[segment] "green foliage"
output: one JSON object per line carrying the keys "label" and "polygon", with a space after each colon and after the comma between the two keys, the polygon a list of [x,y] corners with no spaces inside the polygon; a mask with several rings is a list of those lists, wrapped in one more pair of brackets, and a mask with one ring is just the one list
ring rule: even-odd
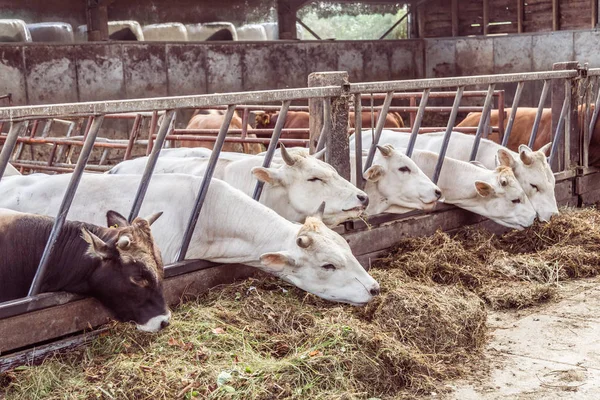
{"label": "green foliage", "polygon": [[[312,7],[306,8],[299,13],[301,20],[323,39],[352,40],[370,40],[377,39],[391,27],[395,22],[406,14],[406,8],[396,5],[390,7],[382,13],[375,13],[379,10],[369,9],[368,5],[354,6],[342,6],[338,4],[330,4],[323,9]],[[385,39],[398,39],[407,38],[407,21],[405,18]],[[305,38],[312,39],[313,37],[309,32],[305,31]],[[356,14],[357,10],[361,12]]]}

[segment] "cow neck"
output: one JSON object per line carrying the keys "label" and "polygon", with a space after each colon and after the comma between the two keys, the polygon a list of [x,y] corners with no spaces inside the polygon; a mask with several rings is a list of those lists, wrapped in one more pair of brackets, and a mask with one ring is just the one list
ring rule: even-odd
{"label": "cow neck", "polygon": [[379,182],[366,181],[365,185],[364,190],[367,194],[369,198],[369,204],[365,212],[369,215],[375,215],[387,211],[391,206],[387,197],[382,194],[378,187]]}
{"label": "cow neck", "polygon": [[82,294],[88,294],[91,289],[89,286],[89,279],[95,270],[100,267],[101,259],[91,257],[87,253],[89,244],[83,240],[81,228],[84,227],[104,241],[107,242],[114,238],[116,231],[81,222],[68,222],[63,228],[56,244],[42,287],[42,291],[57,291],[62,290]]}
{"label": "cow neck", "polygon": [[446,203],[461,205],[466,205],[478,200],[478,195],[474,184],[476,180],[479,180],[491,183],[494,175],[494,171],[475,166],[468,163],[452,159],[446,158],[437,184],[440,188]]}

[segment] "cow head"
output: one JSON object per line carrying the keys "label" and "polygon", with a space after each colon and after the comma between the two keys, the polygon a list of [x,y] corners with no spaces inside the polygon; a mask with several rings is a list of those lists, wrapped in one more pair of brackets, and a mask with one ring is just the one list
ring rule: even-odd
{"label": "cow head", "polygon": [[302,289],[327,300],[346,303],[354,305],[364,305],[373,299],[380,291],[379,285],[358,262],[344,238],[327,227],[321,219],[325,205],[323,202],[316,215],[307,218],[304,224],[300,226],[294,242],[288,243],[284,251],[261,254],[261,269],[287,281]]}
{"label": "cow head", "polygon": [[490,174],[490,179],[484,180],[475,180],[474,185],[477,193],[476,197],[459,206],[484,216],[504,226],[521,230],[533,224],[536,214],[529,199],[509,167],[503,166],[499,166]]}
{"label": "cow head", "polygon": [[383,146],[377,146],[378,152],[372,166],[364,172],[363,177],[372,184],[367,184],[366,189],[370,197],[381,201],[373,201],[367,210],[370,215],[385,212],[401,213],[416,209],[423,210],[431,210],[442,195],[440,188],[434,184],[410,158],[387,143]]}
{"label": "cow head", "polygon": [[537,151],[532,151],[527,145],[520,145],[518,157],[508,150],[502,149],[498,150],[497,158],[499,165],[511,167],[514,171],[515,176],[521,185],[541,221],[549,221],[552,216],[558,214],[558,209],[555,194],[555,178],[550,166],[547,161],[546,155],[550,151],[552,143],[548,143]]}
{"label": "cow head", "polygon": [[[162,213],[156,214],[148,218],[135,218],[131,224],[121,215],[110,210],[107,214],[108,225],[112,228],[103,228],[102,235],[96,235],[86,228],[82,228],[82,237],[89,245],[87,255],[99,261],[89,280],[90,293],[112,312],[116,319],[124,322],[133,321],[141,331],[156,332],[168,325],[170,314],[163,295],[163,264],[159,250],[152,237],[150,226]],[[98,236],[109,238],[104,240]]]}
{"label": "cow head", "polygon": [[266,128],[271,127],[271,121],[273,114],[272,112],[256,112],[255,117],[255,125],[257,129]]}
{"label": "cow head", "polygon": [[367,194],[357,188],[348,181],[341,177],[332,166],[308,154],[306,149],[296,149],[288,151],[282,144],[280,153],[283,164],[277,167],[266,168],[260,167],[253,167],[252,172],[257,179],[274,187],[278,187],[284,192],[285,200],[294,211],[305,217],[311,215],[319,206],[320,202],[325,201],[327,205],[324,214],[323,221],[329,226],[334,226],[346,220],[355,218],[361,215],[367,207],[369,200]]}

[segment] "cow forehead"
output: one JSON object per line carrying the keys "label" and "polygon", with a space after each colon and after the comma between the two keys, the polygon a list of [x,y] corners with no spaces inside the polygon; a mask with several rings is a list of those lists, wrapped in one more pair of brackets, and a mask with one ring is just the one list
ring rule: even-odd
{"label": "cow forehead", "polygon": [[131,241],[131,245],[126,249],[118,249],[121,257],[126,263],[137,262],[142,263],[155,278],[157,282],[163,280],[164,267],[160,253],[153,239],[149,226],[145,225],[140,226],[135,223],[131,226],[119,228],[117,232],[117,239],[125,235],[129,237]]}

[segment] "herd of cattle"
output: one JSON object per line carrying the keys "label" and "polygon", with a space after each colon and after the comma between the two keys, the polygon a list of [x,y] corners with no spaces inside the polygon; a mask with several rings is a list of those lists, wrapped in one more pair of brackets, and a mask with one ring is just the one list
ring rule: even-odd
{"label": "herd of cattle", "polygon": [[[277,23],[269,22],[258,24],[250,24],[237,27],[229,22],[217,22],[186,24],[176,22],[170,23],[151,24],[142,26],[136,21],[130,20],[123,21],[108,21],[109,40],[134,41],[167,41],[171,42],[184,41],[252,41],[277,40],[279,36]],[[27,23],[19,19],[0,19],[0,42],[55,42],[62,43],[83,42],[87,41],[87,25],[80,25],[74,30],[70,23],[60,22]],[[297,24],[297,37],[303,39],[303,28]]]}
{"label": "herd of cattle", "polygon": [[[353,159],[352,183],[341,177],[332,166],[320,160],[321,154],[310,155],[307,149],[280,146],[269,168],[262,167],[266,155],[224,151],[219,156],[215,172],[185,259],[203,259],[220,263],[240,263],[252,266],[279,277],[306,291],[325,299],[359,306],[367,303],[380,293],[379,285],[359,263],[345,239],[331,228],[364,214],[403,213],[413,210],[431,210],[439,202],[451,204],[486,217],[509,228],[524,229],[536,220],[547,221],[558,212],[554,191],[555,179],[547,159],[550,142],[533,151],[522,143],[515,152],[490,140],[482,139],[476,162],[467,162],[475,136],[453,132],[438,182],[434,184],[432,180],[443,138],[443,133],[420,134],[411,158],[405,154],[410,134],[383,130],[372,165],[362,173],[366,183],[364,191],[357,188]],[[141,330],[155,332],[168,325],[170,313],[162,293],[163,264],[175,263],[189,217],[212,151],[204,146],[161,150],[141,211],[149,218],[138,218],[130,223],[118,213],[130,209],[148,158],[144,157],[121,162],[105,174],[84,174],[70,209],[69,221],[62,231],[42,285],[42,291],[66,291],[96,297],[119,321],[133,321]],[[52,227],[52,217],[57,214],[71,174],[49,175],[41,174],[21,175],[10,166],[0,183],[0,252],[0,302],[26,296]],[[265,126],[272,125],[278,114],[257,114],[256,123]],[[307,115],[290,112],[284,124],[303,124]],[[251,197],[257,181],[265,182],[262,196],[257,203]],[[371,130],[364,130],[361,137],[364,148],[368,149],[372,139]],[[223,117],[218,111],[195,115],[190,123],[202,117]],[[402,120],[391,114],[388,122],[396,128]],[[350,158],[354,157],[355,138],[351,135]],[[362,121],[371,121],[367,114]]]}

